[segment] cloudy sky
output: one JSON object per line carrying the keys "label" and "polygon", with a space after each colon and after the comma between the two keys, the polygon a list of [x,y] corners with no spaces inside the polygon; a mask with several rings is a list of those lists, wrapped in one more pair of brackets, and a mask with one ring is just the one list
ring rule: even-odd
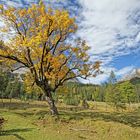
{"label": "cloudy sky", "polygon": [[[102,60],[102,68],[104,72],[103,74],[98,76],[95,78],[89,78],[88,81],[82,81],[85,82],[90,82],[98,84],[103,82],[107,79],[110,72],[112,70],[114,71],[117,77],[123,77],[130,72],[135,68],[140,68],[140,0],[43,0],[47,6],[50,5],[55,8],[62,9],[62,8],[66,9],[70,12],[71,16],[76,16],[76,21],[79,26],[78,33],[77,31],[77,36],[81,37],[86,40],[91,47],[90,53],[92,61],[98,60]],[[17,7],[27,7],[33,3],[38,3],[39,0],[0,0],[0,3],[6,5],[11,5]]]}

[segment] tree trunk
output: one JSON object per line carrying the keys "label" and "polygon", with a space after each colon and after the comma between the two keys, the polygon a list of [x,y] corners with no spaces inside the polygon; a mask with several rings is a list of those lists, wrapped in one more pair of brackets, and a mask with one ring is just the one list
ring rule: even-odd
{"label": "tree trunk", "polygon": [[45,80],[42,85],[42,82],[37,81],[36,83],[42,90],[43,92],[44,90],[45,95],[45,99],[46,99],[50,108],[51,115],[56,116],[58,115],[58,111],[56,106],[55,105],[54,98],[53,100],[52,93],[48,84],[49,83],[44,83],[46,82]]}
{"label": "tree trunk", "polygon": [[48,93],[47,91],[46,98],[46,99],[49,105],[50,109],[51,115],[55,116],[58,115],[58,111],[56,105],[55,107],[55,102],[54,101],[51,93],[50,92]]}

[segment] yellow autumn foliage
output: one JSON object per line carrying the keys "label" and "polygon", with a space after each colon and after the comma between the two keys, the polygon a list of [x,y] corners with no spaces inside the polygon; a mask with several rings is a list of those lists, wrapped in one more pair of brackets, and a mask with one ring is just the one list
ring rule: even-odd
{"label": "yellow autumn foliage", "polygon": [[[72,44],[68,37],[76,32],[78,27],[75,22],[75,18],[70,17],[68,11],[64,10],[60,10],[49,8],[47,10],[44,4],[41,0],[38,6],[34,4],[26,9],[24,8],[22,9],[10,7],[5,7],[2,5],[0,5],[0,19],[2,19],[4,23],[4,27],[0,31],[8,34],[12,31],[13,34],[11,39],[6,44],[4,49],[0,49],[0,57],[2,57],[6,64],[10,66],[14,66],[18,63],[23,66],[27,69],[29,73],[25,82],[27,85],[34,82],[40,86],[40,87],[45,89],[45,84],[48,89],[56,89],[60,85],[61,85],[66,81],[73,78],[79,77],[83,78],[92,75],[91,70],[98,70],[100,66],[93,66],[93,63],[89,62],[89,58],[88,51],[90,48],[85,41],[79,39],[73,43]],[[99,65],[99,63],[96,64]]]}

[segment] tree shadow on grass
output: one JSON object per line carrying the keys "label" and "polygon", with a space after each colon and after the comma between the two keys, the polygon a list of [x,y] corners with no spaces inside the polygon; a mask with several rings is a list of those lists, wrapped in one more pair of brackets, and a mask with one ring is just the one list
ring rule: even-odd
{"label": "tree shadow on grass", "polygon": [[21,132],[27,132],[32,130],[34,128],[26,128],[24,129],[16,129],[4,130],[0,131],[0,137],[3,136],[15,136],[17,139],[22,140],[26,140],[18,134],[16,133]]}
{"label": "tree shadow on grass", "polygon": [[49,111],[39,110],[41,111],[33,112],[25,112],[27,111],[23,112],[13,112],[13,113],[22,117],[32,117],[33,115],[42,117],[46,115],[47,114],[49,114]]}
{"label": "tree shadow on grass", "polygon": [[64,107],[58,107],[57,106],[58,110],[65,111],[71,111],[76,112],[84,110],[83,109],[83,107],[75,106],[66,106]]}
{"label": "tree shadow on grass", "polygon": [[7,102],[9,101],[2,103],[1,101],[0,104],[0,108],[4,109],[2,108],[4,108],[12,110],[20,109],[23,110],[30,108],[47,108],[48,107],[47,104],[33,104],[21,102]]}
{"label": "tree shadow on grass", "polygon": [[68,112],[64,111],[63,111],[59,114],[63,117],[64,116],[67,118],[69,118],[69,120],[75,120],[90,119],[94,121],[99,120],[103,120],[107,122],[111,122],[111,121],[120,123],[131,126],[132,127],[140,127],[140,114],[135,113],[137,112],[127,113],[119,113],[113,112],[115,113],[103,112],[97,112],[89,111],[83,112],[85,111],[77,112],[72,112],[66,111]]}

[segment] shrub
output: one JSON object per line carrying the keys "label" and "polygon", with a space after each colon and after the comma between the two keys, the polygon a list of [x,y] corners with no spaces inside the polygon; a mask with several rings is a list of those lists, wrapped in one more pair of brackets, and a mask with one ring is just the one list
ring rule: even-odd
{"label": "shrub", "polygon": [[5,121],[6,120],[2,117],[0,117],[0,131],[2,129]]}

